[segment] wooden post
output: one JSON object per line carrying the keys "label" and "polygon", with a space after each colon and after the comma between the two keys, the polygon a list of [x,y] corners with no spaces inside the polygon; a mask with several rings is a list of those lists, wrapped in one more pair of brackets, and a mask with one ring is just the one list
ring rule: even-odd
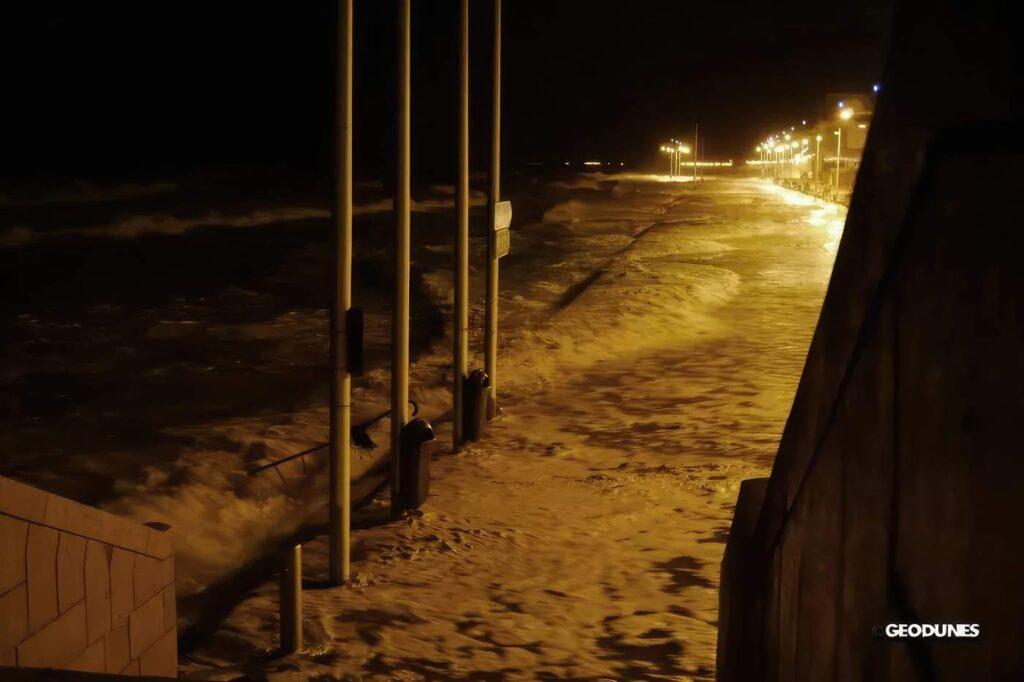
{"label": "wooden post", "polygon": [[496,219],[497,204],[500,200],[501,140],[501,78],[502,0],[494,0],[493,49],[492,135],[490,179],[489,222],[487,229],[487,251],[485,325],[485,367],[490,383],[490,391],[488,401],[488,419],[493,419],[498,415],[497,394],[498,314],[499,268],[494,227]]}
{"label": "wooden post", "polygon": [[468,368],[468,338],[469,316],[468,278],[469,258],[469,215],[470,207],[469,184],[469,0],[461,0],[460,15],[460,52],[459,131],[459,163],[457,193],[457,219],[454,254],[455,290],[453,369],[453,449],[459,449],[464,439],[464,383]]}
{"label": "wooden post", "polygon": [[331,581],[340,585],[350,577],[351,452],[350,440],[351,416],[351,377],[347,353],[347,316],[351,307],[352,239],[352,121],[353,43],[353,0],[339,0],[337,60],[337,129],[335,155],[334,232],[336,267],[335,295],[332,310],[332,364],[329,477],[330,535],[329,573]]}
{"label": "wooden post", "polygon": [[402,430],[408,420],[409,366],[410,250],[411,218],[410,214],[411,192],[410,188],[411,178],[410,123],[411,111],[411,0],[398,0],[397,83],[397,163],[394,205],[395,237],[394,241],[395,285],[392,326],[391,409],[391,492],[393,502],[399,497],[399,464]]}
{"label": "wooden post", "polygon": [[288,654],[294,653],[302,649],[303,645],[302,610],[302,582],[301,545],[294,545],[283,550],[281,555],[282,565],[280,575],[280,633],[281,649],[283,653]]}

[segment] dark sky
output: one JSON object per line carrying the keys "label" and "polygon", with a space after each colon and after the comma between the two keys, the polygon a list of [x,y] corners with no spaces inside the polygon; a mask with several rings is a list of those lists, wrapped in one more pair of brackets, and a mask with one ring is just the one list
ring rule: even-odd
{"label": "dark sky", "polygon": [[[288,163],[301,170],[321,168],[329,156],[334,5],[320,0],[255,3],[145,0],[141,2],[35,2],[29,10],[2,9],[4,177],[28,173],[132,176],[214,164]],[[740,156],[763,129],[813,117],[825,92],[868,90],[882,68],[891,2],[738,2],[505,0],[505,153],[509,163],[591,157],[642,163],[665,137],[688,135],[695,120],[707,131],[707,156]],[[414,132],[417,170],[443,176],[453,162],[457,1],[414,0]],[[357,0],[357,160],[367,175],[385,167],[392,147],[392,93],[395,3],[389,0]],[[487,128],[490,0],[471,0],[474,35],[474,141],[476,166],[483,166]]]}

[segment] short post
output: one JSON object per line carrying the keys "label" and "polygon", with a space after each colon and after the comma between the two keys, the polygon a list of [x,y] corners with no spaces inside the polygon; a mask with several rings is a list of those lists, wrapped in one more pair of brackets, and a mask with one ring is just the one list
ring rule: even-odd
{"label": "short post", "polygon": [[282,552],[281,557],[282,563],[280,575],[280,637],[282,654],[292,654],[302,649],[303,643],[302,612],[302,582],[301,545],[286,547]]}

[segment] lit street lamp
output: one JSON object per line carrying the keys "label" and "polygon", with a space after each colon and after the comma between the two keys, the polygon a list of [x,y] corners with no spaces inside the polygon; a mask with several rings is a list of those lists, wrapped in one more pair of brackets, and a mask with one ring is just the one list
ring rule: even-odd
{"label": "lit street lamp", "polygon": [[816,137],[816,144],[815,167],[815,183],[820,182],[820,148],[821,142],[823,138],[819,133]]}

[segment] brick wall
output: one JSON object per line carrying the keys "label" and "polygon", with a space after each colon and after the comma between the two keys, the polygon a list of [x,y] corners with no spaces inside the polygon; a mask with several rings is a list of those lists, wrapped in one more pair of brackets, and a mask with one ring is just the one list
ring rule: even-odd
{"label": "brick wall", "polygon": [[177,677],[177,643],[173,552],[169,540],[160,532],[0,476],[0,667],[58,668],[90,672],[169,677]]}

